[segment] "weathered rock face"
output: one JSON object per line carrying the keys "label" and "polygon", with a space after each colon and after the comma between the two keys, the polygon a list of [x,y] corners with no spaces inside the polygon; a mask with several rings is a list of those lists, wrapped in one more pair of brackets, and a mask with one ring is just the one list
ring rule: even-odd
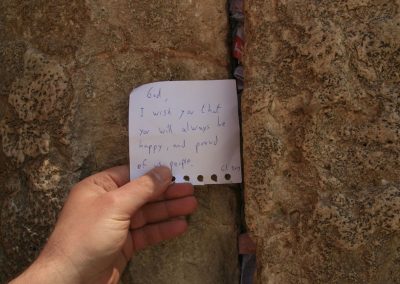
{"label": "weathered rock face", "polygon": [[[127,129],[128,95],[133,87],[151,81],[197,79],[219,79],[229,77],[229,54],[226,42],[228,27],[225,1],[139,1],[133,0],[115,1],[21,1],[0,2],[0,134],[0,202],[1,206],[0,233],[0,283],[17,274],[33,260],[49,234],[71,185],[89,174],[111,166],[128,162],[128,136]],[[200,205],[199,211],[190,220],[191,228],[185,236],[138,254],[124,276],[123,283],[236,283],[238,278],[236,242],[237,230],[237,188],[225,186],[199,187],[196,192]]]}
{"label": "weathered rock face", "polygon": [[400,1],[310,1],[266,1],[246,0],[246,82],[242,105],[244,136],[245,198],[247,223],[257,243],[258,283],[400,283],[400,39]]}

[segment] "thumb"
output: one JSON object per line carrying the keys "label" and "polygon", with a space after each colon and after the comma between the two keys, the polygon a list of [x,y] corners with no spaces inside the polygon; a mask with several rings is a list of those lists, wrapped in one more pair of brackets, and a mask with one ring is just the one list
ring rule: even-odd
{"label": "thumb", "polygon": [[157,167],[146,174],[109,193],[114,195],[119,212],[123,214],[129,214],[130,217],[146,203],[155,198],[163,194],[171,183],[172,176],[169,168],[165,167]]}

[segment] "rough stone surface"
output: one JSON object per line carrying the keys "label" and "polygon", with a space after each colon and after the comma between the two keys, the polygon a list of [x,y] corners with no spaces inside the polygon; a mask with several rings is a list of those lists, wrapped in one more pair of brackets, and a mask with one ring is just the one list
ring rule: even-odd
{"label": "rough stone surface", "polygon": [[[66,0],[48,1],[16,1],[0,1],[0,139],[0,283],[16,275],[34,259],[49,234],[71,185],[89,174],[114,165],[128,162],[128,139],[127,126],[128,96],[133,87],[152,81],[196,79],[220,79],[229,77],[229,54],[226,42],[228,31],[226,1],[142,1],[130,0],[118,1]],[[123,277],[123,283],[236,283],[238,279],[238,261],[236,243],[238,215],[238,199],[237,188],[227,186],[197,187],[196,192],[201,207],[190,219],[191,226],[188,234],[174,241],[166,243],[137,255]]]}
{"label": "rough stone surface", "polygon": [[245,62],[246,84],[242,100],[244,151],[246,222],[257,244],[258,283],[400,283],[400,37],[400,0],[342,1],[337,0],[321,1],[304,0],[284,1],[246,0],[246,55]]}

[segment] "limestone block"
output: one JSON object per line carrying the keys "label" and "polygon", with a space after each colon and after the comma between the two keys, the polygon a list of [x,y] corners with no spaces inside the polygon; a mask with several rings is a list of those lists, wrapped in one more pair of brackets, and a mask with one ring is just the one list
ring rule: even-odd
{"label": "limestone block", "polygon": [[[90,174],[111,166],[128,162],[128,95],[135,86],[152,81],[198,79],[221,79],[229,77],[229,53],[226,41],[228,34],[228,20],[225,1],[140,1],[134,0],[112,1],[73,0],[41,1],[0,1],[0,139],[0,283],[16,275],[35,258],[50,232],[71,185]],[[185,236],[136,255],[123,279],[123,283],[236,283],[238,279],[238,263],[236,239],[238,226],[238,188],[230,186],[197,187],[196,194],[200,203],[199,211],[190,219],[190,230]]]}
{"label": "limestone block", "polygon": [[246,41],[245,62],[246,84],[242,102],[244,153],[246,222],[257,244],[258,283],[400,283],[400,114],[399,110],[400,78],[400,1],[393,0],[357,1],[313,1],[309,0],[277,1],[246,0]]}

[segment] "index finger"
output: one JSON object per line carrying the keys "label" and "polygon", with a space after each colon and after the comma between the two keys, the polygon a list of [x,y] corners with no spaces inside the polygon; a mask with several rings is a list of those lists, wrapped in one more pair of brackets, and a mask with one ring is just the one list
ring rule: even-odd
{"label": "index finger", "polygon": [[175,199],[184,197],[195,194],[194,193],[194,189],[192,184],[186,183],[179,183],[181,184],[176,183],[172,183],[162,195],[157,197],[150,200],[150,202],[160,201],[164,200]]}

